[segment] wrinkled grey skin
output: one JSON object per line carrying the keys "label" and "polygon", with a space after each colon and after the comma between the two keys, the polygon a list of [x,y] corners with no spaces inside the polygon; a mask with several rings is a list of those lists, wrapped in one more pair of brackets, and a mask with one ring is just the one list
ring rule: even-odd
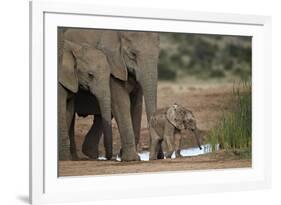
{"label": "wrinkled grey skin", "polygon": [[[122,161],[128,161],[139,160],[136,149],[139,140],[141,123],[142,109],[142,100],[144,96],[147,118],[148,120],[156,110],[157,101],[157,78],[158,76],[157,69],[159,50],[159,34],[150,32],[124,32],[83,29],[85,30],[68,29],[65,34],[65,38],[77,41],[86,41],[92,45],[101,49],[105,52],[111,68],[110,88],[111,92],[112,113],[117,122],[121,138],[122,154]],[[99,118],[96,118],[95,122],[86,137],[83,147],[88,153],[87,155],[93,158],[97,157],[98,140],[101,135]],[[77,35],[77,32],[81,32],[81,35]],[[94,114],[89,110],[88,114]],[[80,109],[78,106],[76,109]]]}
{"label": "wrinkled grey skin", "polygon": [[[97,159],[99,154],[98,149],[100,138],[103,133],[103,128],[102,117],[100,109],[100,104],[97,98],[89,93],[89,91],[81,90],[81,88],[75,96],[74,110],[78,115],[79,116],[85,117],[89,115],[94,115],[94,119],[92,127],[90,129],[86,135],[82,147],[82,152],[91,159]],[[70,140],[71,138],[70,144],[71,142],[71,153],[78,159],[76,148],[76,144],[74,139],[74,129],[75,125],[74,122],[71,126],[71,131],[72,129]],[[107,142],[105,140],[104,144],[105,146]],[[112,147],[112,142],[111,145]]]}
{"label": "wrinkled grey skin", "polygon": [[112,154],[112,142],[111,119],[111,104],[110,87],[109,83],[110,79],[110,66],[104,53],[100,50],[91,46],[91,45],[86,42],[82,43],[68,40],[63,37],[63,32],[59,32],[59,36],[59,82],[58,86],[59,98],[59,107],[58,111],[59,121],[59,159],[64,160],[77,159],[76,151],[74,152],[73,147],[75,147],[74,134],[74,105],[76,96],[79,90],[83,90],[88,91],[90,96],[94,96],[98,99],[103,127],[105,143],[106,157],[111,160]]}
{"label": "wrinkled grey skin", "polygon": [[[201,149],[200,139],[199,137],[198,130],[196,125],[196,121],[192,112],[183,107],[179,105],[174,104],[168,108],[157,110],[152,116],[149,123],[150,143],[150,160],[163,159],[165,155],[166,158],[170,158],[175,150],[177,158],[180,156],[179,151],[179,143],[180,139],[176,140],[176,135],[180,135],[180,138],[185,136],[184,131],[188,129],[193,133],[193,135],[196,139],[199,148]],[[165,154],[162,153],[163,144],[167,149]]]}

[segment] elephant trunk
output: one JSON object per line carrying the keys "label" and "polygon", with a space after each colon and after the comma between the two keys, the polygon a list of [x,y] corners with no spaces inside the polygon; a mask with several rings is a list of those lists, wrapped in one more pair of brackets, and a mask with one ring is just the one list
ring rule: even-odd
{"label": "elephant trunk", "polygon": [[200,141],[200,138],[199,133],[197,128],[196,127],[194,131],[193,131],[196,141],[197,144],[200,150],[202,149]]}
{"label": "elephant trunk", "polygon": [[150,118],[155,111],[156,111],[157,105],[157,80],[158,76],[157,65],[157,60],[154,60],[156,59],[149,57],[151,58],[146,57],[144,61],[140,60],[144,64],[140,66],[142,69],[141,73],[137,74],[138,81],[139,81],[143,91],[144,98],[146,111],[148,123],[150,119]]}
{"label": "elephant trunk", "polygon": [[106,157],[109,161],[112,157],[112,123],[111,118],[112,120],[111,113],[111,101],[110,90],[103,92],[99,93],[96,93],[96,96],[98,100],[101,114],[102,120],[102,125],[104,136],[104,144],[106,156]]}

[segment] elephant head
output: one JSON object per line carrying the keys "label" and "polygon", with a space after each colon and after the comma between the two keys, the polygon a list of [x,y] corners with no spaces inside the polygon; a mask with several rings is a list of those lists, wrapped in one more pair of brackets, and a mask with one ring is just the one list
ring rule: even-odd
{"label": "elephant head", "polygon": [[139,84],[142,90],[144,96],[147,118],[149,120],[152,114],[156,111],[157,100],[157,83],[158,73],[157,68],[159,52],[159,34],[151,32],[121,32],[103,31],[102,36],[97,46],[100,49],[106,54],[111,70],[111,74],[116,78],[123,81],[128,81],[128,75],[133,76]]}
{"label": "elephant head", "polygon": [[110,78],[110,67],[106,57],[104,53],[100,50],[93,48],[86,44],[77,44],[67,40],[64,40],[64,47],[61,65],[61,67],[59,70],[59,82],[67,89],[76,94],[80,86],[80,89],[88,90],[91,94],[95,95],[98,100],[100,107],[101,112],[106,152],[106,156],[109,160],[112,156],[112,139],[111,116],[111,103],[110,84],[109,86]]}
{"label": "elephant head", "polygon": [[166,115],[167,118],[170,123],[178,129],[180,130],[187,129],[191,130],[194,135],[196,139],[197,144],[200,149],[202,149],[201,146],[199,134],[196,124],[196,122],[195,118],[193,114],[190,110],[188,110],[182,106],[175,104],[174,104],[167,110]]}
{"label": "elephant head", "polygon": [[148,121],[152,115],[156,110],[157,102],[157,84],[158,72],[157,68],[159,52],[159,34],[151,32],[118,32],[121,40],[121,55],[124,61],[129,75],[134,76],[142,89],[143,94],[144,96],[146,112]]}

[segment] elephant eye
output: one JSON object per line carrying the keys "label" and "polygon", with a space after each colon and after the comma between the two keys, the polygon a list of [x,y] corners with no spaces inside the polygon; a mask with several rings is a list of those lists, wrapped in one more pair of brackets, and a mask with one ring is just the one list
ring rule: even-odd
{"label": "elephant eye", "polygon": [[94,78],[94,74],[92,72],[88,72],[88,76],[91,78]]}
{"label": "elephant eye", "polygon": [[132,52],[132,55],[135,59],[137,57],[137,53],[136,52]]}
{"label": "elephant eye", "polygon": [[129,57],[134,60],[137,58],[137,51],[135,51],[133,50],[132,52],[132,49],[129,53]]}

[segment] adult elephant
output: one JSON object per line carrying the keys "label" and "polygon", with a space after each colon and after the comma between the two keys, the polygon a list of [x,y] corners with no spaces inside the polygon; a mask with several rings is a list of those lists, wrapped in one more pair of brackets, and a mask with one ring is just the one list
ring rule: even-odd
{"label": "adult elephant", "polygon": [[[125,161],[139,160],[136,149],[139,140],[142,114],[142,101],[144,96],[147,119],[150,119],[151,115],[155,112],[157,103],[157,80],[158,74],[157,69],[159,50],[159,37],[158,33],[150,32],[126,32],[86,29],[68,29],[65,34],[65,38],[77,42],[86,42],[103,50],[106,55],[112,70],[110,81],[112,112],[115,119],[116,119],[121,138],[122,154],[122,160]],[[93,125],[83,145],[90,152],[96,142],[93,142],[101,135],[100,122],[97,120]],[[89,113],[86,108],[85,114],[92,114],[89,107]],[[92,156],[96,156],[94,153]]]}
{"label": "adult elephant", "polygon": [[58,90],[59,95],[58,106],[58,115],[59,119],[58,123],[59,127],[59,159],[62,160],[77,159],[76,151],[73,150],[73,145],[74,139],[72,138],[73,134],[71,124],[74,125],[74,103],[78,90],[84,90],[89,92],[91,96],[95,96],[99,105],[104,136],[106,155],[107,159],[112,159],[112,141],[111,118],[111,104],[110,87],[109,83],[110,79],[110,66],[104,53],[100,50],[86,43],[78,43],[65,39],[62,31],[59,31],[59,70],[58,75],[59,79]]}

